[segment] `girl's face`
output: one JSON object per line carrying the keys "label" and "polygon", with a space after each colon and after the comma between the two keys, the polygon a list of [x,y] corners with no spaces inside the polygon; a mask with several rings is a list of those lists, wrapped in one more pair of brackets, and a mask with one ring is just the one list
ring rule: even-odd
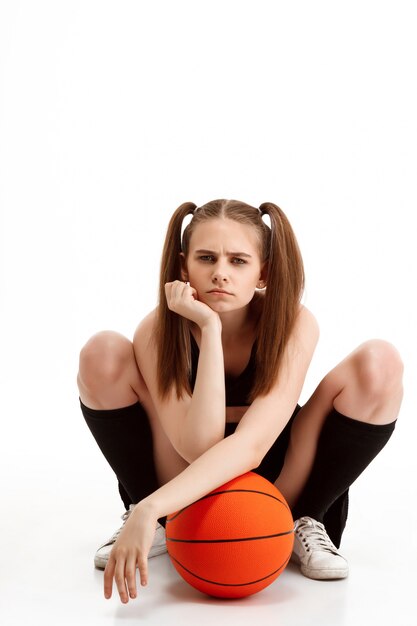
{"label": "girl's face", "polygon": [[[223,313],[243,308],[249,304],[253,297],[257,286],[262,287],[259,281],[264,281],[266,277],[262,267],[259,251],[259,244],[255,231],[251,226],[239,223],[232,219],[211,219],[199,224],[191,235],[188,258],[181,253],[183,260],[182,279],[188,281],[192,287],[196,289],[199,300],[205,303],[218,313]],[[220,289],[227,293],[221,293],[215,290]]]}

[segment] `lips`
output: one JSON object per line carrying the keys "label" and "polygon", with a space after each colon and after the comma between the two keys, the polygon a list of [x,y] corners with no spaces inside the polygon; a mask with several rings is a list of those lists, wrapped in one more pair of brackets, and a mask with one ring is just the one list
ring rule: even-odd
{"label": "lips", "polygon": [[208,292],[209,293],[219,293],[228,295],[232,295],[231,293],[224,290],[215,289]]}

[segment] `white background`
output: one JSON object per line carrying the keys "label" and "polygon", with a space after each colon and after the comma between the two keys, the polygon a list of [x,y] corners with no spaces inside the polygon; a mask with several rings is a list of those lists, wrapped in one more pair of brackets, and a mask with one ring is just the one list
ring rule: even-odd
{"label": "white background", "polygon": [[[137,323],[156,303],[160,256],[167,223],[176,206],[189,199],[199,205],[216,198],[236,198],[257,206],[266,200],[279,204],[291,220],[303,253],[308,278],[304,302],[317,315],[322,336],[300,400],[305,401],[324,374],[359,343],[374,336],[388,339],[398,347],[405,363],[405,397],[395,436],[353,488],[349,527],[344,540],[351,563],[351,577],[336,587],[338,596],[290,571],[264,593],[250,599],[266,623],[276,615],[275,600],[285,583],[292,593],[279,607],[288,624],[312,618],[303,599],[337,597],[338,613],[320,604],[320,619],[335,624],[370,624],[375,614],[389,622],[400,602],[406,609],[416,582],[412,562],[417,556],[415,488],[417,427],[415,278],[417,266],[415,225],[417,156],[416,21],[413,2],[222,0],[200,1],[8,1],[0,1],[0,277],[1,493],[2,556],[0,565],[3,623],[94,623],[94,619],[175,620],[193,603],[198,608],[207,601],[195,596],[167,601],[155,576],[145,594],[149,610],[142,615],[139,601],[126,608],[101,600],[101,574],[90,571],[94,549],[116,528],[122,509],[112,474],[81,418],[75,381],[80,346],[97,330],[113,328],[131,337]],[[232,611],[215,602],[207,619],[233,621]],[[178,579],[162,556],[149,563]],[[233,615],[254,620],[249,604]],[[365,581],[367,601],[359,613]],[[169,605],[170,619],[160,612]]]}

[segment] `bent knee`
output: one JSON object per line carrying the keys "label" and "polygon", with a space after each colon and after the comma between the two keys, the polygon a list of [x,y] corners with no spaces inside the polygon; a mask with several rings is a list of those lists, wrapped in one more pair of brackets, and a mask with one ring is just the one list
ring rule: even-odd
{"label": "bent knee", "polygon": [[403,364],[400,354],[393,344],[381,339],[372,339],[360,345],[355,352],[354,360],[357,374],[360,386],[366,390],[369,395],[377,397],[391,393],[402,386]]}
{"label": "bent knee", "polygon": [[80,352],[79,365],[79,381],[85,389],[94,390],[105,385],[110,385],[116,383],[122,376],[134,356],[132,342],[122,335],[114,331],[101,331],[92,336],[83,347]]}

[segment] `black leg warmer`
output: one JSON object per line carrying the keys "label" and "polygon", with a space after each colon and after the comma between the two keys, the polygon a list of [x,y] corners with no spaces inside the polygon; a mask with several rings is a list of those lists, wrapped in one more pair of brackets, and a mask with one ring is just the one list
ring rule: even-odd
{"label": "black leg warmer", "polygon": [[126,509],[132,503],[136,503],[155,491],[158,486],[153,454],[153,444],[152,433],[147,414],[139,402],[133,405],[118,409],[106,410],[96,410],[85,406],[80,400],[81,409],[87,424],[102,452],[118,478],[120,494]]}
{"label": "black leg warmer", "polygon": [[348,489],[352,484],[387,443],[395,428],[395,421],[385,425],[375,425],[355,420],[345,416],[333,409],[326,419],[320,435],[314,463],[308,480],[298,500],[293,509],[293,518],[297,519],[303,516],[309,516],[324,524],[328,534],[335,545],[339,547],[342,533],[346,523],[348,503]]}

